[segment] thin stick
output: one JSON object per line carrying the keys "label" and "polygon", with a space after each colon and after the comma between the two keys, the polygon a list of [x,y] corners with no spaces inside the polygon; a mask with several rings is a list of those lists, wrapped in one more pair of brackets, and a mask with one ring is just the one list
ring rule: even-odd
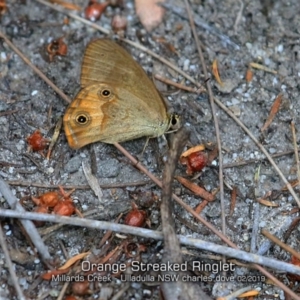
{"label": "thin stick", "polygon": [[[96,229],[101,230],[110,230],[115,232],[139,236],[145,238],[150,238],[156,240],[162,240],[163,238],[162,232],[143,228],[135,227],[109,222],[73,217],[65,217],[52,214],[45,214],[29,212],[24,212],[24,213],[13,210],[0,209],[0,216],[3,217],[35,220],[49,222],[66,224],[76,226]],[[285,262],[251,253],[237,249],[234,249],[199,239],[189,238],[184,236],[178,235],[178,238],[181,244],[216,253],[253,263],[255,262],[268,267],[290,273],[300,275],[300,267]],[[300,299],[297,295],[293,294],[294,299]],[[278,287],[282,288],[282,284]]]}
{"label": "thin stick", "polygon": [[[254,206],[252,214],[253,215],[252,222],[253,220],[252,227],[252,232],[250,246],[250,252],[255,253],[256,251],[257,240],[259,232],[259,226],[260,206],[260,202],[256,201],[253,206]],[[255,199],[259,199],[259,195],[260,179],[260,175],[261,165],[259,165],[256,169],[254,175],[254,195]]]}
{"label": "thin stick", "polygon": [[250,247],[250,252],[254,253],[256,252],[258,235],[259,231],[259,225],[260,217],[259,219],[260,213],[260,204],[261,203],[257,202],[253,204],[255,205],[254,206],[253,221],[251,238]]}
{"label": "thin stick", "polygon": [[20,111],[18,110],[12,110],[8,111],[4,111],[0,113],[0,117],[12,114]]}
{"label": "thin stick", "polygon": [[[163,174],[163,179],[162,198],[160,210],[161,210],[162,228],[164,239],[164,253],[162,259],[162,263],[169,263],[173,264],[175,263],[182,264],[183,260],[180,249],[180,244],[176,234],[175,224],[173,216],[172,193],[172,181],[174,180],[174,176],[179,157],[188,139],[187,129],[181,128],[176,134],[172,140],[171,146],[168,153],[168,159]],[[207,296],[199,286],[191,285],[191,283],[180,280],[177,282],[162,283],[161,288],[165,299],[176,299],[183,298],[187,300],[190,299],[194,299],[198,297],[202,299],[212,299]],[[169,270],[163,274],[176,275],[183,276],[183,272],[179,270],[179,272]],[[188,294],[185,293],[189,290]]]}
{"label": "thin stick", "polygon": [[175,82],[172,80],[170,80],[158,74],[155,74],[154,77],[162,82],[166,84],[171,85],[180,89],[199,94],[203,92],[206,92],[206,89],[204,87],[200,88],[197,89],[197,88],[188,87],[188,86]]}
{"label": "thin stick", "polygon": [[[238,167],[243,166],[254,163],[261,163],[261,161],[265,160],[269,160],[265,157],[264,158],[254,159],[252,159],[240,162],[237,162],[226,164],[223,165],[223,169],[228,168]],[[294,153],[294,150],[289,150],[281,152],[271,155],[272,158],[276,158],[292,154]],[[300,149],[297,150],[299,153]]]}
{"label": "thin stick", "polygon": [[[6,182],[10,185],[16,186],[33,187],[48,189],[56,189],[60,186],[64,188],[65,189],[76,189],[83,190],[90,189],[90,185],[63,185],[57,184],[59,185],[48,184],[36,183],[27,181],[11,180],[7,180]],[[115,183],[109,184],[101,184],[100,187],[104,189],[117,188],[122,188],[130,186],[135,187],[133,186],[138,186],[145,185],[151,183],[151,181],[147,180],[144,181],[130,182]]]}
{"label": "thin stick", "polygon": [[[36,228],[32,222],[28,220],[21,220],[21,222],[23,226],[35,247],[36,247],[39,254],[44,263],[51,269],[52,268],[51,263],[51,257],[47,247],[46,247]],[[15,209],[21,213],[21,214],[25,212],[25,210],[18,201],[18,200],[13,194],[6,182],[4,181],[0,178],[0,192],[6,200],[11,208]]]}
{"label": "thin stick", "polygon": [[[210,81],[207,81],[206,84],[207,90],[209,97],[211,109],[214,121],[215,130],[218,150],[219,162],[219,178],[220,198],[221,210],[222,232],[226,236],[226,231],[225,208],[224,192],[223,171],[223,166],[222,168],[223,161],[222,148],[220,136],[219,126],[213,94],[211,86]],[[202,50],[200,44],[195,25],[189,4],[188,0],[184,0],[185,4],[194,38],[197,46],[198,53],[201,63],[202,68],[206,79],[209,77],[207,69]]]}
{"label": "thin stick", "polygon": [[236,205],[237,191],[237,187],[235,186],[233,186],[231,193],[230,209],[229,216],[232,216],[233,213]]}
{"label": "thin stick", "polygon": [[70,284],[70,282],[65,282],[63,286],[57,299],[58,300],[62,300],[66,292],[68,287]]}
{"label": "thin stick", "polygon": [[294,152],[295,156],[297,171],[298,184],[299,182],[300,184],[300,168],[299,157],[297,141],[296,135],[295,124],[293,120],[291,123],[291,127],[293,139]]}
{"label": "thin stick", "polygon": [[242,0],[238,0],[240,4],[240,8],[238,13],[237,16],[235,23],[233,29],[234,27],[234,33],[237,34],[237,30],[238,24],[239,24],[241,20],[244,7],[244,4]]}
{"label": "thin stick", "polygon": [[300,260],[300,253],[299,253],[292,248],[286,244],[284,243],[275,236],[271,234],[271,233],[264,229],[262,229],[261,232],[264,235],[273,242],[278,245],[285,250],[294,256],[297,257],[298,260]]}
{"label": "thin stick", "polygon": [[18,299],[22,300],[26,300],[18,281],[18,278],[15,272],[15,269],[10,258],[9,251],[7,247],[4,235],[2,228],[2,226],[0,223],[0,244],[3,251],[4,256],[5,260],[5,263],[9,271],[10,276],[12,281],[13,286],[14,286],[18,296]]}

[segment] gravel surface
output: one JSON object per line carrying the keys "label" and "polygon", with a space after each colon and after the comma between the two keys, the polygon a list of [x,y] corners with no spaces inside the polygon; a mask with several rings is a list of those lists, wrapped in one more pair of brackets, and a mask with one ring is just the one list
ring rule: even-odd
{"label": "gravel surface", "polygon": [[[10,187],[28,212],[35,208],[29,197],[58,189],[35,187],[36,183],[46,185],[88,185],[82,166],[83,161],[89,165],[101,184],[116,184],[113,188],[104,188],[101,204],[90,188],[78,189],[72,194],[76,207],[83,213],[94,209],[101,216],[100,220],[114,221],[120,213],[128,213],[133,200],[146,211],[152,229],[160,230],[160,189],[141,173],[112,145],[98,143],[76,150],[70,148],[62,130],[49,161],[39,152],[28,152],[27,137],[38,128],[47,139],[52,137],[56,123],[64,114],[67,104],[43,81],[1,40],[0,45],[0,177],[9,183],[19,181]],[[298,1],[199,1],[190,1],[195,18],[213,30],[208,30],[198,25],[197,31],[201,41],[206,47],[205,60],[210,71],[213,60],[218,59],[219,73],[225,85],[219,86],[211,76],[214,95],[226,106],[230,108],[272,155],[294,150],[290,124],[293,120],[297,129],[300,120],[298,114],[300,110],[298,79],[300,75],[299,17],[300,7]],[[224,165],[252,160],[249,164],[224,169],[225,193],[226,236],[242,250],[256,252],[267,239],[259,232],[263,227],[281,240],[294,219],[299,216],[299,212],[287,214],[298,205],[289,193],[282,190],[284,183],[251,139],[224,111],[217,109],[223,153]],[[73,98],[79,90],[79,78],[82,58],[85,47],[92,39],[104,37],[102,33],[70,17],[68,25],[63,25],[65,15],[33,0],[7,0],[8,11],[1,16],[1,31],[50,79],[67,95]],[[126,37],[143,45],[178,66],[200,83],[205,81],[189,23],[185,18],[184,1],[172,1],[171,7],[178,9],[177,14],[171,8],[167,9],[163,22],[149,34],[144,30],[136,15],[133,1],[124,0],[125,4],[122,14],[128,19]],[[39,279],[45,268],[25,238],[17,222],[3,218],[2,223],[21,288],[28,299],[56,299],[65,282],[44,281]],[[172,88],[158,82],[157,85],[174,111],[181,115],[184,126],[190,130],[190,145],[216,142],[214,124],[207,94],[195,94]],[[102,257],[124,241],[119,237],[114,237],[109,248],[98,247],[104,232],[65,225],[47,236],[45,242],[58,267],[75,254],[91,250],[96,257]],[[233,279],[226,283],[216,280],[217,275],[212,272],[202,272],[196,275],[208,276],[211,280],[197,282],[211,298],[223,296],[249,285],[261,292],[255,299],[288,299],[282,290],[266,281],[240,282],[237,276],[259,276],[258,271],[236,264],[233,272],[226,273]],[[174,203],[176,233],[220,244],[220,240],[178,205]],[[140,50],[125,46],[150,76],[155,72],[170,79],[194,87],[173,70]],[[164,138],[152,139],[140,161],[154,174],[161,177],[167,150]],[[90,282],[91,295],[78,296],[78,299],[109,299],[126,286],[126,282],[114,279],[110,282]],[[159,299],[159,284],[132,281],[120,299]],[[162,255],[163,243],[148,239],[127,236],[131,242],[146,245],[146,251],[140,256],[143,262],[159,263]],[[216,160],[191,181],[211,192],[218,188],[219,183]],[[17,299],[4,258],[0,249],[0,299]],[[292,152],[274,159],[289,182],[297,178],[297,167],[294,156]],[[206,206],[201,215],[221,231],[220,194]],[[68,48],[67,56],[56,56],[51,63],[46,51],[47,44],[63,36]],[[212,253],[184,247],[184,261],[202,260],[210,264],[215,263]],[[194,209],[202,200],[175,181],[173,191]],[[268,129],[262,133],[261,128],[268,116],[273,103],[280,92],[283,96],[281,107]],[[291,261],[291,255],[278,246],[271,245],[263,255],[287,262]],[[144,149],[145,137],[121,144],[135,157]],[[121,9],[109,7],[97,23],[110,31],[112,18]],[[260,63],[278,74],[254,69],[252,82],[247,83],[244,77],[250,62]],[[269,270],[293,290],[297,291],[297,284],[285,274]],[[286,242],[295,250],[299,250],[299,228],[295,229]],[[233,214],[229,215],[231,189],[237,187],[237,200]],[[279,206],[273,207],[258,204],[256,199],[266,197],[268,192],[272,195],[267,199]],[[178,164],[177,175],[188,177],[184,166]],[[259,233],[253,243],[252,238],[255,217]],[[73,0],[79,7],[84,8],[89,1]],[[117,263],[127,261],[125,254],[115,257]],[[8,208],[5,198],[0,197],[0,208]],[[75,295],[70,283],[65,295]],[[224,41],[218,33],[227,36],[230,43]],[[259,179],[255,182],[255,174],[260,168]],[[130,187],[133,182],[144,183]],[[128,187],[116,185],[128,183]],[[299,132],[295,132],[298,143]]]}

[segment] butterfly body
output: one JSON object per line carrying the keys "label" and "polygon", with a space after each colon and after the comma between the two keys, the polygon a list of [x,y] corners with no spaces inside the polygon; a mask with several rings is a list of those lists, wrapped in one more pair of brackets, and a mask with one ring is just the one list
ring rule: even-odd
{"label": "butterfly body", "polygon": [[99,141],[107,143],[121,142],[145,136],[152,137],[156,137],[162,135],[170,128],[173,116],[168,114],[164,101],[157,90],[154,84],[147,76],[145,72],[129,54],[126,50],[112,41],[105,39],[99,39],[89,44],[86,50],[83,61],[81,75],[81,89],[73,101],[67,109],[63,119],[65,132],[70,147],[77,149],[87,144]]}

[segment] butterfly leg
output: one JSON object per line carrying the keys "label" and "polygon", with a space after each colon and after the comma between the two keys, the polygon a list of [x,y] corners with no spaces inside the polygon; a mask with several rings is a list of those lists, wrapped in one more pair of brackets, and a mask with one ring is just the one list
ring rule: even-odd
{"label": "butterfly leg", "polygon": [[149,143],[150,137],[147,137],[145,144],[142,151],[139,155],[139,159],[143,157],[145,151]]}

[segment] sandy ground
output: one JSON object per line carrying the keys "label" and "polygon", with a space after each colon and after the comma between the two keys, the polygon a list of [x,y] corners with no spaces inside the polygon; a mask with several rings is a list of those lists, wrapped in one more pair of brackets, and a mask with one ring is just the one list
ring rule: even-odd
{"label": "sandy ground", "polygon": [[[275,160],[283,174],[291,181],[297,178],[290,124],[292,120],[298,128],[300,59],[299,36],[299,1],[194,1],[190,3],[196,18],[214,30],[209,31],[200,26],[196,28],[200,38],[206,48],[205,59],[210,71],[214,59],[218,59],[219,71],[226,87],[220,87],[211,76],[214,95],[227,107],[231,108],[271,155],[291,151]],[[9,183],[17,199],[25,199],[25,209],[31,211],[34,207],[30,200],[31,195],[36,196],[55,189],[46,187],[52,185],[88,185],[82,169],[83,162],[89,165],[101,184],[116,184],[114,188],[103,189],[102,211],[98,199],[90,188],[77,189],[72,196],[78,209],[83,212],[95,210],[98,219],[112,221],[121,213],[128,213],[135,195],[136,202],[146,210],[153,229],[160,229],[160,213],[159,206],[160,190],[135,168],[129,162],[112,144],[96,143],[75,151],[70,148],[62,130],[49,161],[39,153],[28,153],[26,137],[39,128],[44,136],[51,138],[56,124],[65,111],[67,103],[36,75],[2,40],[0,46],[1,59],[0,72],[0,176]],[[282,180],[250,138],[225,112],[217,108],[223,152],[223,165],[253,160],[254,163],[224,169],[225,195],[226,235],[242,250],[256,252],[267,239],[259,233],[251,244],[254,223],[281,238],[299,213],[286,214],[298,205],[288,192],[279,192],[285,186]],[[67,95],[73,98],[79,90],[79,78],[82,56],[88,41],[106,36],[71,17],[68,25],[63,25],[64,15],[33,0],[7,0],[8,10],[1,18],[1,29],[18,48],[50,79]],[[205,81],[188,20],[168,9],[162,22],[152,33],[146,33],[135,14],[133,1],[126,0],[122,13],[128,20],[126,35],[128,39],[139,42],[162,57],[166,58],[201,83]],[[62,288],[63,282],[37,281],[45,266],[34,256],[17,223],[4,219],[3,224],[9,249],[25,255],[23,260],[14,259],[16,271],[25,295],[31,299],[55,299]],[[158,83],[158,87],[166,97],[171,108],[182,116],[183,125],[190,130],[190,145],[194,145],[216,141],[213,119],[207,94],[196,94],[183,91]],[[45,242],[51,254],[60,264],[73,255],[90,250],[100,254],[99,243],[103,235],[102,231],[65,226],[48,235]],[[215,298],[249,285],[260,290],[260,295],[255,299],[286,299],[282,290],[266,282],[238,282],[237,275],[257,276],[258,272],[236,264],[235,270],[227,275],[232,275],[235,279],[225,284],[215,281],[216,275],[210,272],[202,273],[214,280],[198,282],[206,293]],[[198,223],[178,205],[174,203],[177,233],[218,243],[219,239]],[[194,86],[176,72],[142,51],[126,46],[128,50],[150,76],[155,73],[190,86]],[[152,172],[160,178],[167,150],[163,139],[151,141],[140,161]],[[121,299],[159,299],[159,285],[153,285],[133,281]],[[115,294],[127,284],[115,279],[109,283],[92,283],[93,296],[84,295],[82,299],[112,299],[104,293]],[[206,167],[193,182],[213,192],[219,185],[215,159],[213,166]],[[141,255],[144,262],[160,262],[162,243],[148,239],[130,237],[131,241],[147,245],[147,251]],[[10,281],[4,258],[0,250],[1,281],[0,290],[1,299],[17,299]],[[216,200],[207,205],[201,215],[221,230],[220,197],[218,193]],[[57,56],[51,63],[45,49],[48,43],[63,36],[68,48],[67,56]],[[175,181],[175,192],[194,209],[202,200]],[[261,129],[275,99],[281,92],[283,96],[281,107],[268,129],[262,133]],[[182,247],[193,254],[183,256],[185,261],[204,260],[208,263],[216,262],[206,252],[190,248]],[[271,246],[263,255],[287,262],[291,260],[291,255],[277,246]],[[143,138],[121,144],[133,155],[138,155],[142,150],[145,142]],[[109,7],[97,23],[110,31],[111,18],[121,9]],[[258,63],[276,72],[253,69],[253,80],[247,84],[245,80],[246,71],[250,62]],[[293,248],[299,250],[299,230],[294,230],[286,243]],[[231,189],[237,186],[238,196],[233,214],[229,216]],[[264,197],[270,191],[272,196],[268,200],[278,205],[274,208],[257,203],[256,199]],[[159,199],[147,209],[144,205],[146,192],[150,192]],[[270,270],[288,286],[289,281],[285,274]],[[103,255],[122,242],[115,237],[109,249],[103,250]],[[176,174],[188,177],[183,166],[179,165]],[[184,4],[175,0],[172,6],[184,10]],[[85,7],[88,1],[73,0],[79,7]],[[216,32],[226,35],[230,43],[224,42]],[[9,208],[4,198],[0,198],[2,208]],[[259,168],[261,174],[256,182],[254,177]],[[141,187],[129,185],[135,182],[142,183]],[[125,262],[125,256],[120,256],[118,262]],[[117,187],[122,183],[128,183],[128,187]],[[161,42],[162,37],[172,48]],[[66,294],[73,294],[69,286]],[[45,188],[33,186],[38,183]],[[296,131],[297,143],[300,135]],[[192,224],[197,230],[190,229]]]}

